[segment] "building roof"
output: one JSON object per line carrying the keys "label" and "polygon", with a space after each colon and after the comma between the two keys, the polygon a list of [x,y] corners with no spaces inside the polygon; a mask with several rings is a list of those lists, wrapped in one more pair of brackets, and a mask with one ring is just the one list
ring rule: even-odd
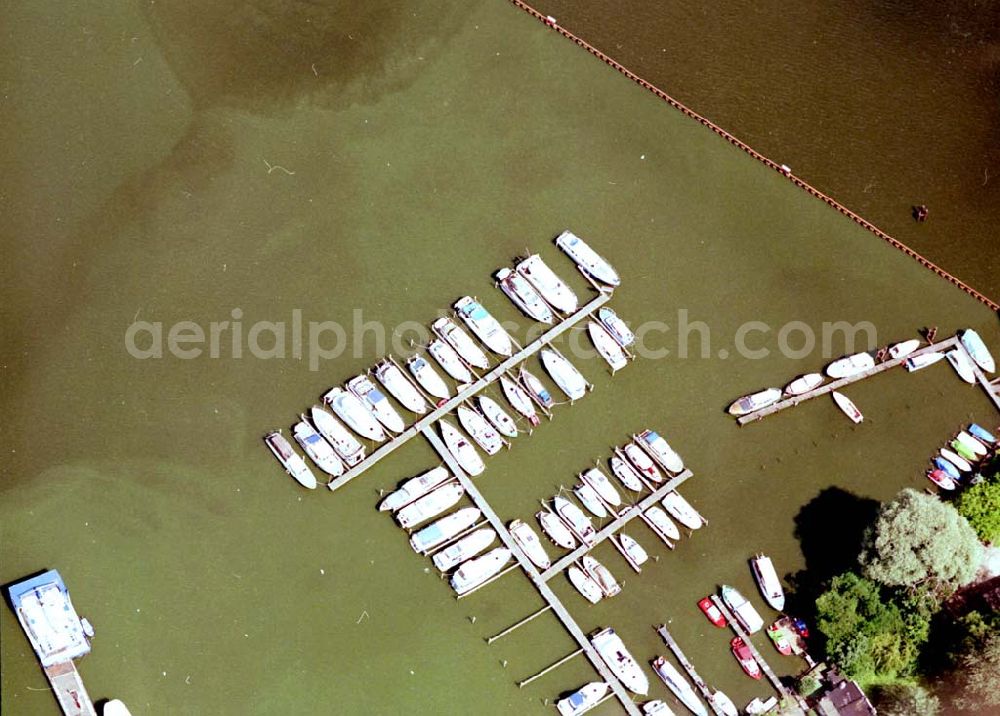
{"label": "building roof", "polygon": [[830,679],[830,687],[818,702],[817,709],[822,716],[874,716],[877,712],[856,682],[848,680],[835,671],[831,671],[829,675]]}

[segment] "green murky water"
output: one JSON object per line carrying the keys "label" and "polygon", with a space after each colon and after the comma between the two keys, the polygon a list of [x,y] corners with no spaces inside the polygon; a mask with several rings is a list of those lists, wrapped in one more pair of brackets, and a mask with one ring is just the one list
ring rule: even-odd
{"label": "green murky water", "polygon": [[[581,657],[519,691],[515,683],[575,648],[556,620],[546,616],[490,647],[484,639],[542,605],[527,579],[514,575],[460,603],[386,516],[374,511],[379,490],[438,461],[430,448],[416,440],[339,493],[301,491],[283,475],[258,438],[269,429],[288,425],[328,387],[359,373],[378,359],[373,331],[349,343],[353,351],[312,371],[306,360],[132,358],[123,345],[131,321],[226,321],[238,307],[246,326],[259,320],[353,321],[354,311],[387,326],[429,320],[464,292],[478,295],[502,319],[518,319],[489,276],[526,247],[538,251],[584,295],[587,289],[549,240],[568,225],[612,258],[625,280],[611,305],[634,324],[661,320],[670,331],[649,333],[648,346],[673,351],[666,359],[641,359],[612,379],[596,358],[575,361],[597,388],[490,463],[479,485],[504,519],[529,518],[542,500],[632,432],[650,425],[665,434],[697,474],[683,490],[711,525],[669,554],[642,525],[627,530],[660,559],[636,576],[606,544],[596,554],[626,583],[623,595],[591,608],[560,578],[554,583],[585,631],[611,623],[641,661],[665,651],[650,626],[665,620],[705,677],[742,703],[767,689],[741,676],[726,639],[696,612],[695,601],[724,581],[754,593],[745,560],[758,549],[772,554],[782,575],[835,560],[828,544],[848,535],[865,498],[886,498],[905,485],[922,487],[925,458],[960,421],[997,418],[981,393],[958,382],[944,364],[912,376],[894,372],[850,389],[868,420],[855,429],[824,400],[740,430],[721,411],[735,396],[822,365],[819,355],[791,361],[776,354],[776,330],[787,321],[871,321],[883,342],[912,336],[921,326],[976,326],[992,345],[1000,345],[995,315],[502,1],[329,13],[312,5],[108,8],[98,5],[14,7],[5,66],[17,69],[5,86],[4,251],[4,399],[8,448],[0,507],[3,582],[44,567],[58,567],[98,634],[81,670],[93,698],[120,697],[137,713],[552,713],[543,702],[594,677]],[[53,713],[55,705],[11,612],[2,611],[2,699],[10,713]],[[711,358],[677,358],[678,310],[712,330]],[[775,327],[758,339],[776,355],[764,361],[735,357],[732,337],[747,320]],[[799,663],[776,656],[759,640],[777,670],[794,673]]]}

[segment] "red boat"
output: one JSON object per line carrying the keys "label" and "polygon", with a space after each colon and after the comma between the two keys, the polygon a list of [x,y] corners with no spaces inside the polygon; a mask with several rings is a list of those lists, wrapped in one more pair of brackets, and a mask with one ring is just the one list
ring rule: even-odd
{"label": "red boat", "polygon": [[789,640],[787,631],[781,626],[778,621],[767,628],[767,634],[770,639],[779,653],[786,655],[793,655],[793,648]]}
{"label": "red boat", "polygon": [[705,597],[698,602],[698,607],[714,626],[721,628],[726,627],[726,619],[710,597]]}
{"label": "red boat", "polygon": [[731,649],[733,654],[746,674],[752,678],[758,680],[762,678],[762,672],[749,647],[740,637],[734,637],[731,642]]}
{"label": "red boat", "polygon": [[939,487],[945,490],[953,490],[956,488],[956,484],[950,476],[942,470],[936,469],[927,473],[928,478]]}

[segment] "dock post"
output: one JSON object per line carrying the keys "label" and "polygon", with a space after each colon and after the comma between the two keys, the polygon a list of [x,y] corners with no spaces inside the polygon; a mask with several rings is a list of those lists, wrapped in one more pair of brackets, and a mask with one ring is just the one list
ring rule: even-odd
{"label": "dock post", "polygon": [[521,626],[529,622],[544,613],[552,609],[552,605],[547,605],[534,613],[524,618],[495,635],[486,638],[487,644],[491,644],[495,641],[503,637],[512,632]]}
{"label": "dock post", "polygon": [[522,688],[537,679],[543,676],[583,652],[583,648],[580,648],[571,653],[532,676],[518,682],[518,687]]}

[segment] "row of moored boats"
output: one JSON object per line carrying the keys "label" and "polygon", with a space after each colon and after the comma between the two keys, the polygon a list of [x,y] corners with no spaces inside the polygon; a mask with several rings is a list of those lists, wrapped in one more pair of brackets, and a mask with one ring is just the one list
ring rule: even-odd
{"label": "row of moored boats", "polygon": [[973,484],[982,478],[978,470],[980,465],[997,455],[1000,445],[995,435],[976,423],[972,423],[964,429],[958,431],[931,459],[932,467],[927,473],[927,477],[942,490],[953,491],[960,485]]}

